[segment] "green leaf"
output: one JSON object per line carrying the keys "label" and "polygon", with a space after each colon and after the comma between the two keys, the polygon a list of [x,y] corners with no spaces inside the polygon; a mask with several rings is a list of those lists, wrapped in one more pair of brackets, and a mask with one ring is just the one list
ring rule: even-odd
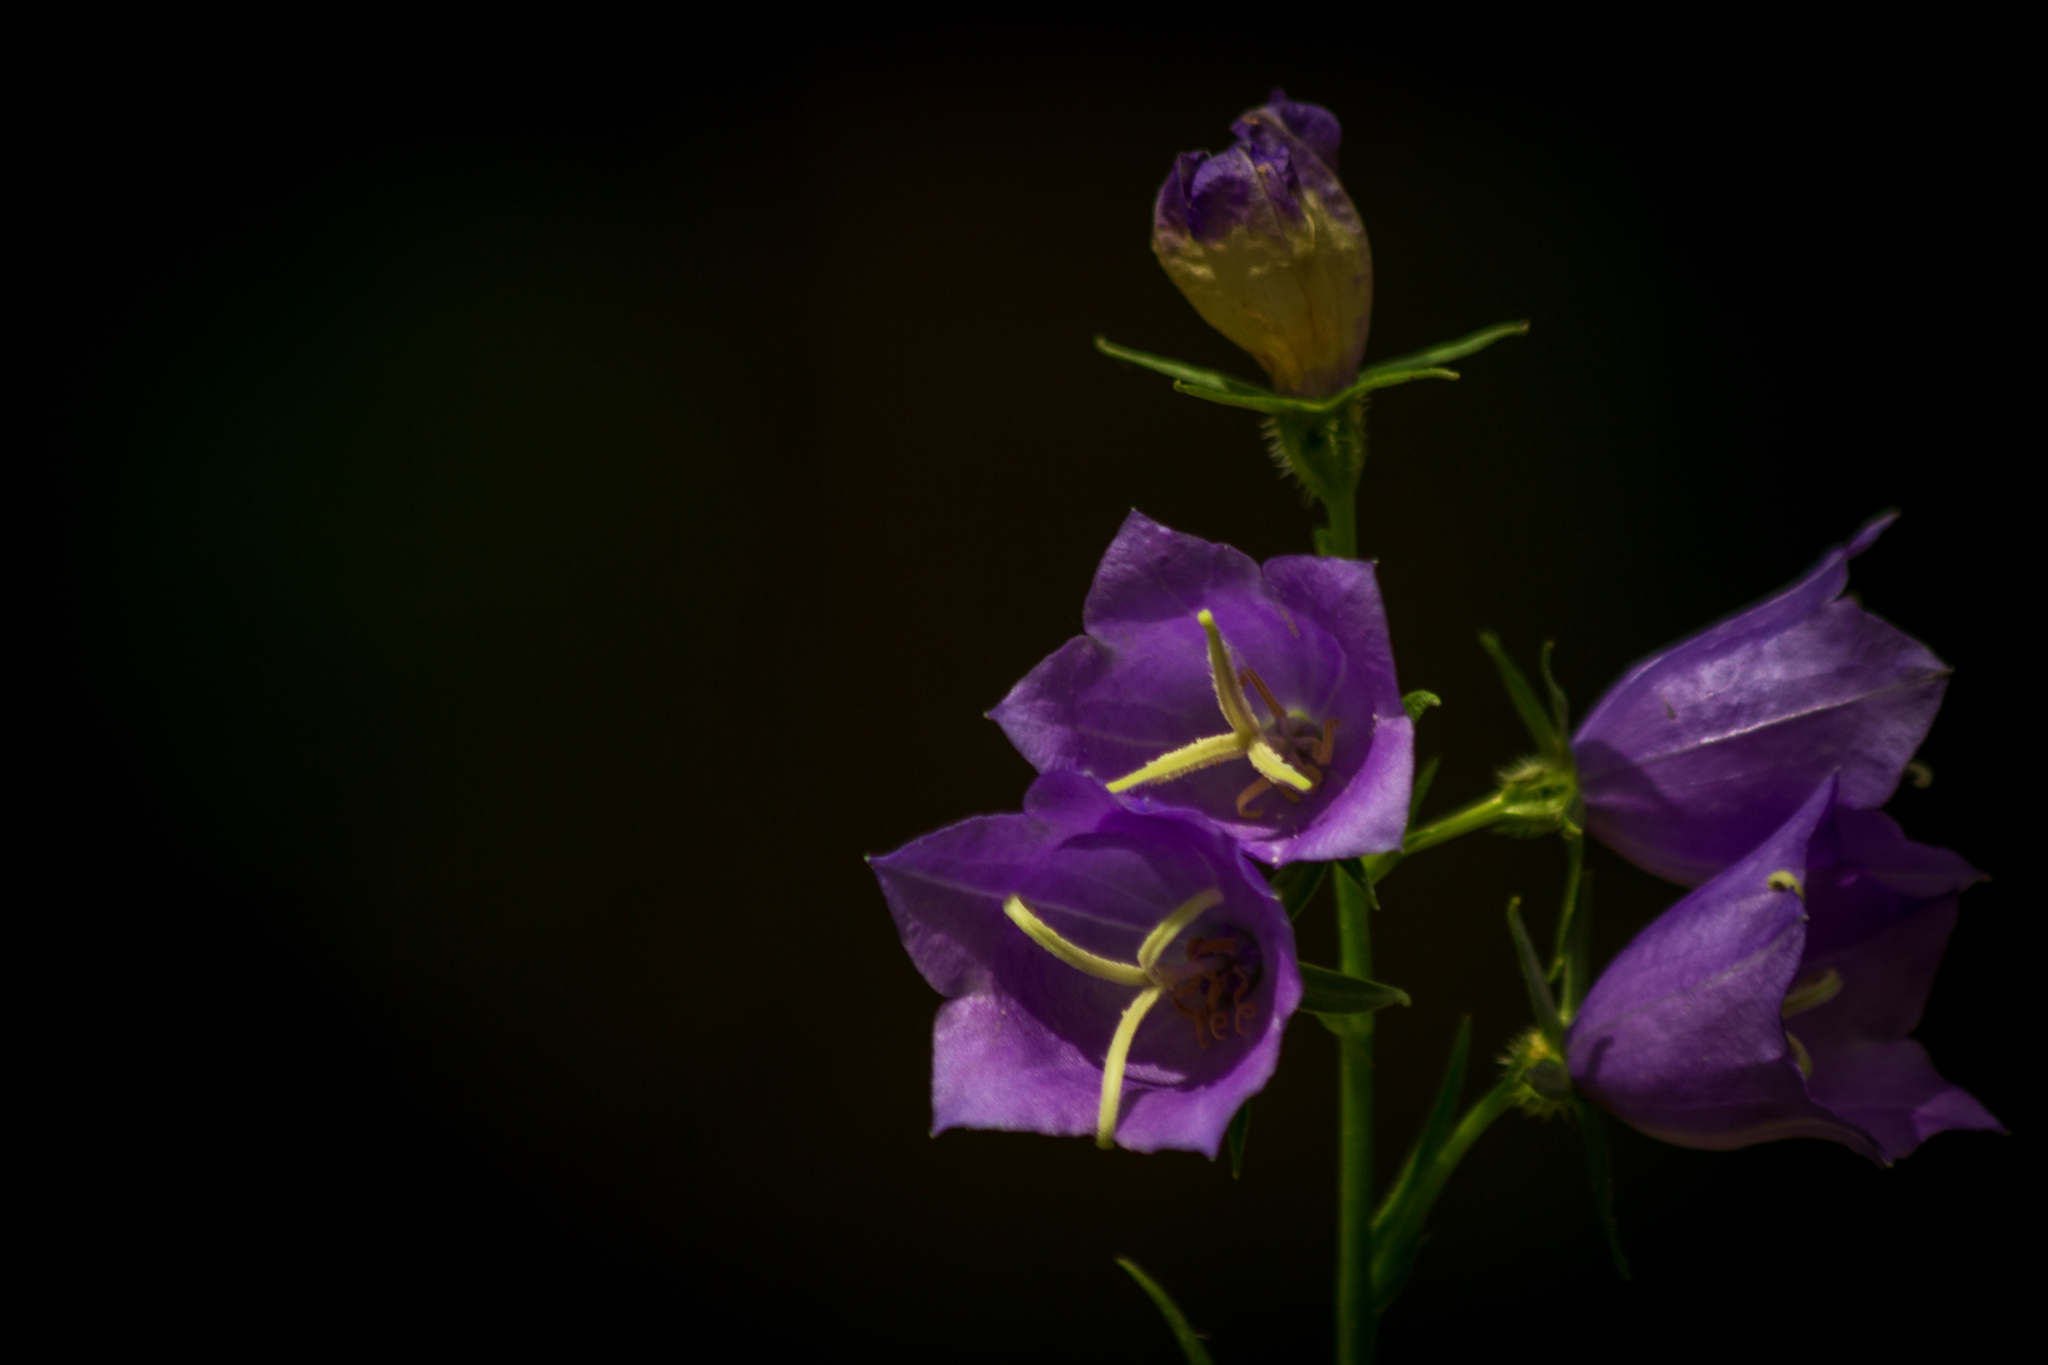
{"label": "green leaf", "polygon": [[1250,1113],[1250,1100],[1242,1104],[1230,1123],[1226,1134],[1233,1180],[1240,1179],[1245,1145],[1248,1137]]}
{"label": "green leaf", "polygon": [[1525,334],[1530,328],[1527,320],[1493,325],[1453,341],[1407,355],[1386,360],[1361,371],[1360,379],[1382,373],[1400,373],[1435,367],[1477,352],[1507,337]]}
{"label": "green leaf", "polygon": [[1121,346],[1097,335],[1094,342],[1097,349],[1106,355],[1138,365],[1187,384],[1210,390],[1257,396],[1278,397],[1259,385],[1187,363]]}
{"label": "green leaf", "polygon": [[1432,784],[1440,763],[1440,755],[1427,760],[1413,782],[1408,823],[1409,828],[1413,829],[1423,801]]}
{"label": "green leaf", "polygon": [[1507,909],[1508,922],[1533,1012],[1545,1038],[1555,1050],[1562,1052],[1563,1029],[1554,1000],[1519,912],[1520,897],[1510,899]]}
{"label": "green leaf", "polygon": [[1469,1015],[1460,1020],[1442,1081],[1424,1125],[1373,1220],[1374,1255],[1373,1276],[1375,1297],[1382,1310],[1402,1288],[1412,1267],[1421,1228],[1430,1198],[1422,1177],[1440,1153],[1453,1130],[1470,1048],[1471,1019]]}
{"label": "green leaf", "polygon": [[1320,1015],[1353,1015],[1368,1014],[1395,1004],[1410,1005],[1410,997],[1397,988],[1347,975],[1301,961],[1299,967],[1304,989],[1301,1010]]}
{"label": "green leaf", "polygon": [[1190,1365],[1213,1365],[1213,1359],[1203,1344],[1202,1339],[1167,1292],[1130,1258],[1118,1256],[1117,1263],[1124,1268],[1152,1300],[1167,1322]]}
{"label": "green leaf", "polygon": [[1327,874],[1329,865],[1325,863],[1294,863],[1282,868],[1271,879],[1270,886],[1275,895],[1280,898],[1291,920],[1297,919],[1312,898]]}
{"label": "green leaf", "polygon": [[1495,662],[1515,708],[1539,749],[1544,755],[1555,755],[1561,751],[1561,738],[1553,723],[1551,714],[1538,700],[1526,678],[1505,651],[1496,635],[1488,631],[1480,634],[1479,641]]}
{"label": "green leaf", "polygon": [[1428,708],[1441,706],[1442,702],[1440,696],[1425,690],[1415,690],[1403,696],[1402,705],[1413,721],[1419,721]]}
{"label": "green leaf", "polygon": [[1581,1096],[1576,1099],[1576,1116],[1583,1140],[1597,1216],[1600,1220],[1614,1266],[1620,1280],[1631,1280],[1631,1272],[1622,1246],[1614,1213],[1611,1167],[1601,1117],[1598,1110]]}

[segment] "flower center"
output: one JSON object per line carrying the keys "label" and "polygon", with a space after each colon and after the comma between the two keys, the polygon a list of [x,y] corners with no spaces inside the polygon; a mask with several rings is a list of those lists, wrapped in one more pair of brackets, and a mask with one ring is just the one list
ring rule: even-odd
{"label": "flower center", "polygon": [[[1251,803],[1270,790],[1277,790],[1291,804],[1322,784],[1325,768],[1332,761],[1338,721],[1333,716],[1320,722],[1286,711],[1254,669],[1237,669],[1211,613],[1205,609],[1196,614],[1206,636],[1211,675],[1220,710],[1231,727],[1230,733],[1202,739],[1167,753],[1136,770],[1105,785],[1115,794],[1136,786],[1175,779],[1195,771],[1238,758],[1247,758],[1260,776],[1238,794],[1235,805],[1240,817],[1260,819],[1263,812]],[[1272,733],[1256,718],[1244,689],[1252,686],[1272,718]]]}
{"label": "flower center", "polygon": [[1222,902],[1222,892],[1213,888],[1196,894],[1159,922],[1140,943],[1135,964],[1104,957],[1075,945],[1049,926],[1014,893],[1004,903],[1005,915],[1038,945],[1079,972],[1140,990],[1120,1019],[1104,1058],[1096,1143],[1105,1150],[1113,1145],[1129,1051],[1140,1023],[1162,998],[1169,999],[1176,1011],[1195,1024],[1201,1047],[1226,1039],[1226,1031],[1244,1035],[1246,1021],[1256,1016],[1256,1005],[1248,997],[1260,978],[1255,943],[1248,935],[1193,936],[1187,943],[1185,965],[1162,966],[1160,961],[1171,942],[1200,914]]}
{"label": "flower center", "polygon": [[1226,1041],[1226,1031],[1246,1037],[1245,1023],[1256,1015],[1257,1006],[1249,997],[1257,982],[1258,964],[1234,936],[1204,937],[1198,935],[1190,939],[1186,947],[1187,965],[1176,969],[1154,969],[1155,979],[1161,979],[1173,1009],[1194,1025],[1197,1042],[1206,1051],[1212,1038],[1218,1042]]}

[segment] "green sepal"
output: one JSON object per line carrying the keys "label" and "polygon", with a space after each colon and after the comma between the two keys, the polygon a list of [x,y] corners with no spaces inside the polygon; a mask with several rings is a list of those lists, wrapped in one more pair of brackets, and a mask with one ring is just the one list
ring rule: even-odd
{"label": "green sepal", "polygon": [[1413,721],[1419,721],[1425,711],[1432,707],[1442,706],[1441,698],[1434,693],[1424,690],[1415,690],[1403,696],[1402,705]]}
{"label": "green sepal", "polygon": [[1293,863],[1281,869],[1270,878],[1270,889],[1282,902],[1290,920],[1298,919],[1327,875],[1328,863]]}
{"label": "green sepal", "polygon": [[1562,739],[1570,735],[1569,704],[1565,694],[1554,678],[1551,668],[1551,660],[1555,641],[1545,641],[1539,655],[1539,673],[1546,687],[1556,734]]}
{"label": "green sepal", "polygon": [[[1490,630],[1479,634],[1479,642],[1495,662],[1514,706],[1541,754],[1554,757],[1563,751],[1562,736],[1555,723],[1555,711],[1540,702],[1525,676],[1505,651],[1498,638]],[[1546,675],[1549,645],[1545,646]]]}
{"label": "green sepal", "polygon": [[1380,909],[1374,885],[1376,879],[1368,869],[1368,861],[1361,856],[1333,863],[1346,876],[1362,889],[1364,902],[1369,909],[1376,911]]}
{"label": "green sepal", "polygon": [[1527,320],[1494,325],[1453,341],[1363,368],[1353,382],[1329,398],[1310,400],[1282,396],[1265,387],[1215,371],[1116,344],[1099,335],[1093,342],[1102,353],[1143,367],[1173,379],[1176,391],[1215,403],[1275,415],[1326,416],[1376,390],[1428,378],[1458,379],[1460,375],[1444,367],[1445,362],[1468,356],[1508,336],[1527,333]]}
{"label": "green sepal", "polygon": [[1408,1005],[1412,1003],[1407,994],[1399,989],[1381,983],[1365,980],[1300,961],[1299,968],[1304,990],[1300,1010],[1321,1016],[1352,1016],[1372,1013],[1392,1005]]}
{"label": "green sepal", "polygon": [[1408,820],[1408,828],[1412,830],[1415,826],[1421,806],[1433,782],[1441,762],[1440,756],[1435,756],[1425,762],[1413,782]]}
{"label": "green sepal", "polygon": [[1477,352],[1507,337],[1526,334],[1530,325],[1527,319],[1490,326],[1453,341],[1384,361],[1361,372],[1361,379],[1380,372],[1403,372],[1441,365]]}
{"label": "green sepal", "polygon": [[1246,1100],[1240,1107],[1227,1129],[1226,1137],[1230,1160],[1232,1180],[1240,1179],[1245,1146],[1248,1136],[1250,1113],[1250,1101]]}
{"label": "green sepal", "polygon": [[1581,1096],[1575,1099],[1575,1116],[1582,1137],[1595,1206],[1615,1269],[1620,1280],[1631,1280],[1630,1268],[1622,1246],[1614,1213],[1612,1173],[1601,1115],[1593,1105]]}
{"label": "green sepal", "polygon": [[1563,1028],[1555,1002],[1519,911],[1520,898],[1510,899],[1507,908],[1507,919],[1533,1013],[1545,1039],[1555,1052],[1563,1053]]}
{"label": "green sepal", "polygon": [[1106,355],[1135,364],[1174,379],[1178,389],[1183,385],[1218,392],[1256,396],[1277,397],[1262,386],[1215,371],[1118,345],[1101,336],[1094,338],[1095,347]]}
{"label": "green sepal", "polygon": [[1190,1365],[1213,1365],[1213,1361],[1202,1340],[1178,1306],[1164,1289],[1128,1257],[1118,1257],[1115,1262],[1125,1269],[1151,1299],[1167,1322]]}
{"label": "green sepal", "polygon": [[1374,1215],[1372,1279],[1376,1301],[1382,1312],[1406,1283],[1415,1258],[1421,1228],[1436,1191],[1425,1188],[1424,1173],[1428,1172],[1454,1129],[1458,1101],[1462,1093],[1470,1045],[1471,1020],[1468,1015],[1460,1020],[1442,1081],[1425,1122],[1400,1171]]}

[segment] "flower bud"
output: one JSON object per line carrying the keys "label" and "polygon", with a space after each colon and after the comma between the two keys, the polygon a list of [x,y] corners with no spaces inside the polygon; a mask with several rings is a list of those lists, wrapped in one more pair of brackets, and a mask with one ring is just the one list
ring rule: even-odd
{"label": "flower bud", "polygon": [[1336,118],[1318,106],[1291,102],[1276,88],[1267,105],[1248,112],[1231,127],[1238,141],[1224,154],[1182,153],[1168,176],[1156,202],[1153,246],[1166,271],[1204,319],[1254,356],[1281,393],[1315,398],[1332,394],[1354,379],[1366,345],[1372,294],[1370,250],[1361,220],[1334,172],[1340,133]]}

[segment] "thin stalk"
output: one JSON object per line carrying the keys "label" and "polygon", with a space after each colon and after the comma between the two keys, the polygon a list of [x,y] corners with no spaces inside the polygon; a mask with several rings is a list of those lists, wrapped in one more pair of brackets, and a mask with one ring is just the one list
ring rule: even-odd
{"label": "thin stalk", "polygon": [[1495,824],[1508,814],[1508,799],[1505,792],[1495,792],[1425,825],[1407,832],[1401,849],[1368,857],[1362,860],[1369,880],[1375,885],[1409,856],[1466,834]]}
{"label": "thin stalk", "polygon": [[[1352,1016],[1338,1033],[1340,1072],[1340,1144],[1337,1297],[1337,1360],[1340,1365],[1367,1365],[1376,1357],[1377,1307],[1373,1283],[1372,1175],[1373,1155],[1373,1015]],[[1367,888],[1342,871],[1335,877],[1341,968],[1346,974],[1371,980],[1372,959]]]}
{"label": "thin stalk", "polygon": [[1323,531],[1324,553],[1329,556],[1356,559],[1358,555],[1356,496],[1356,481],[1348,490],[1324,504],[1329,524]]}
{"label": "thin stalk", "polygon": [[[1396,1221],[1378,1230],[1389,1249],[1412,1245],[1440,1193],[1471,1146],[1493,1122],[1515,1105],[1515,1090],[1520,1078],[1509,1074],[1500,1078],[1467,1112],[1434,1157],[1415,1172],[1414,1185],[1397,1216]],[[1393,1267],[1375,1266],[1380,1295],[1389,1297],[1401,1287],[1399,1283],[1386,1283]],[[1398,1275],[1405,1281],[1405,1268]]]}

